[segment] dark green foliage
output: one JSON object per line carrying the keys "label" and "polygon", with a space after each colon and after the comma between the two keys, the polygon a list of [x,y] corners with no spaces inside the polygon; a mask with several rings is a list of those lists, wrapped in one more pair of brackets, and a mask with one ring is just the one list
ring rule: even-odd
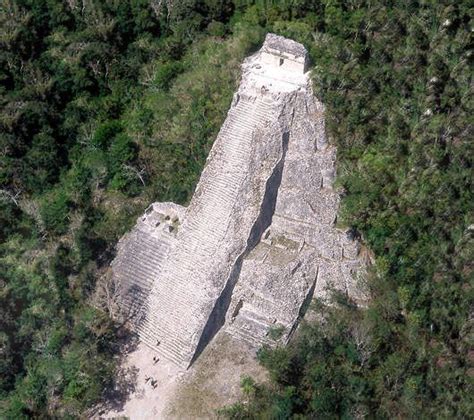
{"label": "dark green foliage", "polygon": [[92,145],[98,148],[106,151],[111,144],[115,136],[120,133],[123,129],[121,123],[118,121],[111,120],[113,121],[108,121],[100,125],[96,130],[92,139]]}
{"label": "dark green foliage", "polygon": [[27,188],[32,191],[42,192],[45,189],[53,184],[57,180],[59,173],[59,168],[60,156],[58,148],[54,138],[49,133],[41,132],[33,137],[31,146],[26,154],[23,158],[23,167],[25,183]]}
{"label": "dark green foliage", "polygon": [[3,2],[0,12],[2,35],[0,41],[0,322],[0,417],[9,419],[54,417],[65,418],[78,417],[97,400],[114,379],[117,328],[104,313],[91,307],[91,301],[101,306],[94,294],[97,279],[113,258],[115,243],[151,201],[167,199],[182,202],[189,199],[215,135],[225,115],[238,75],[238,64],[249,49],[248,39],[255,39],[255,29],[231,42],[216,38],[224,34],[233,8],[231,3],[211,0],[178,2],[174,10],[155,10],[148,0],[119,1],[93,1],[82,4],[52,0],[19,0]]}
{"label": "dark green foliage", "polygon": [[138,148],[128,135],[123,132],[122,122],[117,121],[109,121],[100,125],[96,130],[92,139],[92,149],[89,155],[95,159],[99,159],[105,161],[104,169],[106,169],[108,182],[108,186],[113,190],[125,192],[131,195],[135,194],[139,192],[138,180],[133,175],[134,168],[130,165],[134,165],[138,155]]}
{"label": "dark green foliage", "polygon": [[262,349],[258,356],[270,372],[271,382],[264,387],[248,378],[243,381],[244,401],[223,411],[230,418],[262,418],[411,417],[472,418],[472,332],[468,323],[472,291],[472,141],[472,72],[471,6],[466,2],[348,2],[328,0],[262,1],[193,0],[165,2],[159,12],[149,0],[68,2],[56,0],[6,0],[0,11],[0,350],[0,418],[80,417],[113,381],[116,328],[105,313],[91,307],[96,281],[113,257],[115,243],[152,200],[188,202],[213,141],[226,114],[238,79],[241,60],[258,46],[268,29],[304,42],[311,54],[315,92],[327,108],[327,131],[338,148],[340,187],[345,191],[340,219],[360,235],[375,255],[373,271],[367,280],[371,301],[366,309],[358,309],[339,295],[334,306],[316,308],[322,322],[306,325],[289,349]]}
{"label": "dark green foliage", "polygon": [[20,210],[11,199],[5,192],[0,198],[0,242],[3,242],[10,235],[15,232],[18,227],[18,220],[21,216],[21,212]]}
{"label": "dark green foliage", "polygon": [[130,192],[139,191],[138,186],[134,186],[137,180],[133,177],[133,173],[130,173],[131,168],[129,165],[135,162],[137,155],[137,147],[127,134],[123,133],[118,135],[114,138],[107,155],[109,172],[111,177],[109,184],[112,189],[125,191],[126,190]]}
{"label": "dark green foliage", "polygon": [[69,207],[67,194],[62,190],[54,190],[42,199],[40,211],[42,219],[45,225],[46,229],[55,234],[62,234],[66,232],[68,225]]}
{"label": "dark green foliage", "polygon": [[159,88],[164,90],[168,90],[171,85],[171,83],[176,77],[179,73],[183,71],[183,66],[181,62],[168,62],[170,63],[165,63],[160,66],[155,75],[154,84]]}

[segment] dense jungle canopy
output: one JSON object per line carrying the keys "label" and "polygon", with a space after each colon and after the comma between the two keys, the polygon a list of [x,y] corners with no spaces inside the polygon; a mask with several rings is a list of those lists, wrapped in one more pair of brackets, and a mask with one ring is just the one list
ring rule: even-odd
{"label": "dense jungle canopy", "polygon": [[310,50],[315,95],[326,105],[328,137],[338,148],[338,182],[343,198],[339,224],[352,228],[373,255],[374,264],[365,282],[371,297],[367,307],[359,308],[342,296],[335,295],[333,304],[316,307],[320,321],[306,324],[289,348],[260,350],[259,358],[270,374],[270,383],[259,384],[248,378],[243,381],[244,401],[222,410],[221,416],[237,419],[272,418],[474,418],[473,394],[474,360],[472,321],[473,307],[472,68],[473,51],[472,18],[474,7],[472,1],[330,0],[232,1],[222,0],[0,0],[0,418],[80,417],[112,383],[123,326],[114,323],[101,290],[104,273],[113,256],[118,238],[132,226],[137,216],[154,200],[187,204],[236,89],[242,59],[256,49],[269,31],[295,39]]}

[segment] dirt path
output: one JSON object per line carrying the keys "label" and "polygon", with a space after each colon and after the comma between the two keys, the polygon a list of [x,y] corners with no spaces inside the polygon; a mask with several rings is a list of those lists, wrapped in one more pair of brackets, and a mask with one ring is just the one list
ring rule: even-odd
{"label": "dirt path", "polygon": [[[117,390],[121,401],[105,401],[104,406],[113,408],[99,410],[96,418],[109,418],[126,417],[132,419],[216,419],[216,410],[237,400],[241,396],[240,383],[242,377],[251,376],[260,381],[265,380],[265,373],[255,359],[255,352],[244,344],[233,339],[227,333],[219,333],[190,369],[184,371],[164,359],[154,363],[155,352],[141,343],[123,359],[120,375],[117,382]],[[151,379],[146,381],[147,376]]]}

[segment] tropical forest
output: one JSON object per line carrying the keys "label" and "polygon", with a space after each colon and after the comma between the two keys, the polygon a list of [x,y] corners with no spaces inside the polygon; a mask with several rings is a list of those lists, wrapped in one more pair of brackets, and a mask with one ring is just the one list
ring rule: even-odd
{"label": "tropical forest", "polygon": [[335,291],[330,301],[314,304],[315,319],[303,322],[288,346],[261,347],[256,355],[269,379],[243,378],[241,399],[216,410],[215,419],[317,419],[404,418],[468,419],[474,417],[473,253],[474,249],[473,126],[473,1],[463,0],[0,0],[0,419],[86,418],[113,385],[123,340],[130,333],[107,303],[105,274],[115,255],[118,241],[154,201],[188,204],[239,83],[243,59],[259,49],[268,32],[301,42],[309,52],[313,94],[324,104],[327,138],[337,149],[337,186],[342,198],[337,224],[348,227],[370,253],[371,265],[363,279],[369,298],[364,306]]}

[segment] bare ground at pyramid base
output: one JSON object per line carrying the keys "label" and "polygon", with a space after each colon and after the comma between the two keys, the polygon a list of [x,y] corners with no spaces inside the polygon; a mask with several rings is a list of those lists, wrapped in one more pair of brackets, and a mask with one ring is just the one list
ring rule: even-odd
{"label": "bare ground at pyramid base", "polygon": [[[126,417],[133,419],[206,419],[217,418],[216,410],[238,401],[242,396],[240,385],[243,376],[250,376],[261,382],[267,380],[267,374],[255,358],[255,350],[239,342],[223,331],[217,335],[213,341],[204,351],[196,363],[189,370],[184,371],[164,358],[154,365],[153,358],[157,354],[149,347],[141,343],[132,351],[122,358],[120,370],[126,377],[117,376],[116,387],[127,385],[129,392],[125,389],[120,393],[122,397],[120,401],[104,401],[90,416],[94,418],[109,418]],[[156,389],[145,379],[150,376],[157,380]]]}

